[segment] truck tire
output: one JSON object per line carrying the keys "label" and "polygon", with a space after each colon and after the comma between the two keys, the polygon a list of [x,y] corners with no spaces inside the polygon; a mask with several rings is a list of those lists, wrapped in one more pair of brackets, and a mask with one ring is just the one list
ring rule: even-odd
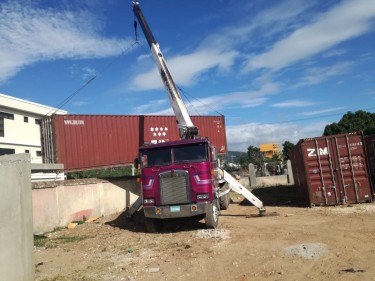
{"label": "truck tire", "polygon": [[[230,202],[230,196],[229,192],[219,198],[220,206],[220,210],[227,210],[229,206]],[[225,186],[221,188],[221,192],[228,190],[229,186],[228,188],[227,183]]]}
{"label": "truck tire", "polygon": [[149,218],[145,217],[145,227],[147,232],[151,233],[155,233],[160,232],[162,224],[161,220],[157,219]]}
{"label": "truck tire", "polygon": [[211,202],[209,210],[206,212],[205,217],[205,223],[207,228],[210,229],[215,229],[218,227],[219,215],[219,208],[217,200],[213,200],[215,201]]}
{"label": "truck tire", "polygon": [[227,210],[230,204],[230,196],[228,192],[227,194],[223,195],[220,199],[220,209],[223,210]]}

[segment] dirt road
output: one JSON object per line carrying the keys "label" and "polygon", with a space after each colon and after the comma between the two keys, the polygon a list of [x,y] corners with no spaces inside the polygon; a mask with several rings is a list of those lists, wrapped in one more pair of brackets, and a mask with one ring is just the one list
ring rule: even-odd
{"label": "dirt road", "polygon": [[71,230],[65,229],[49,234],[47,239],[38,240],[40,247],[35,247],[36,280],[78,280],[82,281],[115,280],[238,280],[375,280],[375,243],[375,204],[371,203],[351,206],[306,208],[298,206],[298,199],[289,200],[291,187],[263,189],[258,195],[266,204],[267,213],[277,215],[258,218],[256,208],[245,203],[242,197],[236,194],[231,194],[232,202],[228,210],[221,212],[219,229],[215,231],[206,230],[203,223],[189,220],[166,223],[161,234],[146,234],[142,221],[142,211],[138,212],[132,221],[127,220],[123,214],[100,218],[92,222],[81,224]]}

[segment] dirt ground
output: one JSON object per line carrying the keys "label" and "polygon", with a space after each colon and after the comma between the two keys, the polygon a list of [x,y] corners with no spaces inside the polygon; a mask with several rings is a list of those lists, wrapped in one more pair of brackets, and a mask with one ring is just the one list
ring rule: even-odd
{"label": "dirt ground", "polygon": [[239,281],[256,280],[375,280],[375,243],[375,203],[348,206],[308,208],[301,206],[293,187],[272,187],[256,190],[252,192],[264,202],[269,216],[259,218],[257,209],[235,193],[231,194],[232,202],[228,210],[221,211],[219,229],[213,231],[206,230],[203,221],[184,220],[168,222],[163,227],[162,233],[154,234],[145,233],[142,210],[138,211],[132,220],[127,219],[124,213],[118,214],[77,225],[74,229],[63,229],[45,235],[49,238],[39,240],[42,244],[35,248],[35,261],[36,280],[78,280],[82,281],[111,280],[235,280]]}

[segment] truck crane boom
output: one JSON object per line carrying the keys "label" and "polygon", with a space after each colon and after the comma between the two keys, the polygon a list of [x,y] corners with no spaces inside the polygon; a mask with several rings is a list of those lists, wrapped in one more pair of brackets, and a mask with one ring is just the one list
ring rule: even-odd
{"label": "truck crane boom", "polygon": [[193,123],[188,112],[186,107],[176,86],[170,73],[165,60],[157,42],[156,41],[140,8],[138,1],[133,1],[133,11],[142,29],[147,41],[161,77],[166,90],[167,91],[169,100],[173,110],[176,117],[179,130],[179,134],[181,139],[194,139],[198,134],[198,129]]}
{"label": "truck crane boom", "polygon": [[229,190],[232,190],[242,195],[257,207],[261,216],[265,214],[263,203],[228,173],[220,168],[216,149],[208,138],[197,138],[198,129],[192,122],[188,112],[169,71],[161,51],[145,19],[137,1],[133,1],[133,11],[141,26],[150,48],[169,98],[170,103],[176,116],[181,140],[164,142],[153,144],[145,144],[139,148],[139,157],[141,165],[141,180],[142,194],[129,210],[130,217],[142,204],[144,213],[146,229],[150,232],[157,232],[163,220],[171,218],[192,217],[204,216],[207,228],[217,228],[220,209],[226,210],[230,202]]}

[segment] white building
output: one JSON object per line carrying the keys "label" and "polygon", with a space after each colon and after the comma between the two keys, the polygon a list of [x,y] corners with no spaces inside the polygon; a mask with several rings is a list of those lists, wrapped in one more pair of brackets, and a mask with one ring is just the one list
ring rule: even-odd
{"label": "white building", "polygon": [[61,110],[57,110],[54,108],[6,95],[0,93],[0,156],[7,154],[29,153],[31,157],[31,163],[42,163],[40,127],[39,122],[42,117],[50,115],[54,113],[59,114],[67,114],[67,111]]}

